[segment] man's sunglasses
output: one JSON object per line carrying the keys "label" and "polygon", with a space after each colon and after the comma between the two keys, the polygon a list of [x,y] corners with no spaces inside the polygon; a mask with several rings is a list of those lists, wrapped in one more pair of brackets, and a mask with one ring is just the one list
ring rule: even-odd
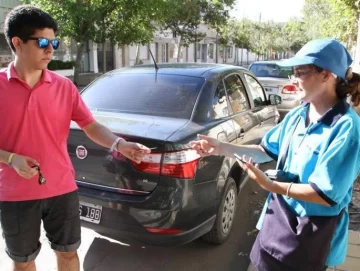
{"label": "man's sunglasses", "polygon": [[30,37],[26,39],[29,40],[34,40],[38,41],[38,47],[42,49],[44,49],[48,48],[49,44],[51,44],[54,50],[58,49],[59,45],[60,45],[60,41],[58,39],[50,40],[46,38],[42,38]]}
{"label": "man's sunglasses", "polygon": [[41,172],[40,167],[36,166],[32,166],[32,168],[35,168],[38,172],[39,176],[38,181],[39,185],[44,185],[46,183],[46,179],[44,178]]}

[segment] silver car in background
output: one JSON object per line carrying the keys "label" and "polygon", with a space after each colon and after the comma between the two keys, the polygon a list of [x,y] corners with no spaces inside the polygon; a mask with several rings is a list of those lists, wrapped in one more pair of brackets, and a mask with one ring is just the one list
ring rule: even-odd
{"label": "silver car in background", "polygon": [[258,80],[263,86],[265,90],[267,95],[272,94],[280,95],[282,98],[282,103],[278,106],[278,110],[280,114],[281,121],[285,115],[293,108],[297,106],[301,103],[297,92],[297,88],[290,82],[289,75],[293,74],[292,68],[281,67],[277,65],[277,61],[256,61],[249,66],[249,70],[256,76]]}

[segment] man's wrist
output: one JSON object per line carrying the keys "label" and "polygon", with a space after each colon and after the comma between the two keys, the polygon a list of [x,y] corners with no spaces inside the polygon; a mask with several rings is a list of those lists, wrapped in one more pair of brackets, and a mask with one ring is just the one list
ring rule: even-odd
{"label": "man's wrist", "polygon": [[121,147],[127,142],[124,138],[119,138],[119,139],[115,147],[115,150],[118,152],[120,152]]}
{"label": "man's wrist", "polygon": [[12,168],[12,162],[15,155],[15,153],[10,153],[9,157],[8,158],[7,163],[10,168]]}
{"label": "man's wrist", "polygon": [[0,162],[6,164],[8,164],[8,161],[11,154],[11,152],[7,152],[7,151],[0,150]]}
{"label": "man's wrist", "polygon": [[118,151],[117,148],[117,147],[119,143],[122,139],[121,137],[117,137],[112,144],[110,148],[110,152],[111,152],[115,151],[113,150]]}

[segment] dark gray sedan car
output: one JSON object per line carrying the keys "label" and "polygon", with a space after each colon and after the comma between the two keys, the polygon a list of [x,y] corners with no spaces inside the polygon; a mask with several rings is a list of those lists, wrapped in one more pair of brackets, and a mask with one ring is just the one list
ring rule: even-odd
{"label": "dark gray sedan car", "polygon": [[282,99],[274,94],[267,98],[261,85],[248,70],[236,66],[209,64],[163,64],[157,70],[151,65],[131,67],[108,72],[82,91],[82,97],[96,119],[120,136],[132,141],[139,142],[153,149],[151,154],[146,156],[142,163],[136,164],[128,160],[119,153],[110,153],[105,149],[91,142],[77,126],[73,123],[68,142],[68,149],[75,169],[80,198],[80,216],[84,226],[114,238],[130,238],[146,244],[167,246],[184,244],[202,236],[212,243],[223,243],[229,235],[235,218],[236,204],[242,204],[238,194],[248,178],[235,160],[222,156],[199,157],[188,145],[189,141],[194,140],[199,133],[215,137],[223,141],[238,144],[258,144],[265,133],[278,122],[279,116],[276,106]]}

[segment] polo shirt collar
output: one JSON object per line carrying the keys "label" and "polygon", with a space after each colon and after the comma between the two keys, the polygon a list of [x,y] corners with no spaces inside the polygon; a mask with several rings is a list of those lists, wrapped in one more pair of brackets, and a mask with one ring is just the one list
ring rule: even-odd
{"label": "polo shirt collar", "polygon": [[[7,72],[7,79],[10,80],[11,78],[20,79],[18,76],[16,71],[14,67],[14,62],[11,62],[8,67]],[[42,81],[46,82],[51,83],[51,75],[47,69],[44,69],[42,75],[41,81]]]}
{"label": "polo shirt collar", "polygon": [[329,126],[334,126],[339,119],[344,115],[345,115],[348,110],[350,106],[346,101],[346,99],[342,99],[332,108],[329,109],[319,120],[319,122],[321,122]]}
{"label": "polo shirt collar", "polygon": [[[328,126],[334,126],[341,117],[345,115],[348,110],[350,106],[348,102],[347,104],[346,98],[344,98],[339,101],[336,105],[328,110],[318,121]],[[309,103],[303,103],[302,105],[304,109],[299,113],[304,117],[305,117],[309,107]]]}

